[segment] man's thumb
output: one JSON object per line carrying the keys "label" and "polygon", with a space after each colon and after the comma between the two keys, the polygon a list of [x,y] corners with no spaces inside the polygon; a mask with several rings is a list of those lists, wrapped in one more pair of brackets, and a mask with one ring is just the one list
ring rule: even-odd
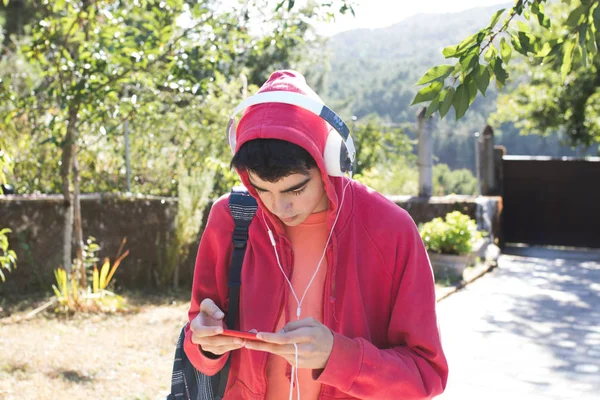
{"label": "man's thumb", "polygon": [[222,320],[220,319],[224,318],[224,314],[214,302],[212,299],[208,298],[203,300],[200,306],[200,311],[201,311],[217,320]]}

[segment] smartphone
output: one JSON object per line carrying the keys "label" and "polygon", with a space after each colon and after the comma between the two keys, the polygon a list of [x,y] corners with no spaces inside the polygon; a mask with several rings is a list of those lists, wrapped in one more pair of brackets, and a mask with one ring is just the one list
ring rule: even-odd
{"label": "smartphone", "polygon": [[256,333],[225,329],[220,335],[225,336],[243,339],[245,340],[258,341],[262,341],[256,337]]}

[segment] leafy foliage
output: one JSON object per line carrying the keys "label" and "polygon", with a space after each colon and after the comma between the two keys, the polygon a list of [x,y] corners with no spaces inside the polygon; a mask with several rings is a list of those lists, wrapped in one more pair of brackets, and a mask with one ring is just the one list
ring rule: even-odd
{"label": "leafy foliage", "polygon": [[[564,82],[560,65],[551,63],[542,63],[536,58],[527,59],[523,64],[513,68],[518,72],[529,71],[530,79],[521,83],[506,94],[500,97],[498,103],[498,110],[492,117],[492,122],[497,125],[509,122],[514,124],[525,132],[537,133],[546,136],[555,131],[559,130],[567,133],[566,141],[571,145],[582,145],[589,147],[600,143],[599,105],[600,95],[600,57],[596,57],[586,65],[580,53],[573,58],[572,69]],[[565,21],[560,19],[560,15],[568,15],[564,5],[557,5],[551,9],[553,16],[557,16],[554,26],[558,31],[570,29]],[[551,42],[553,34],[545,31],[541,33]]]}
{"label": "leafy foliage", "polygon": [[438,164],[433,166],[433,196],[443,196],[452,194],[471,195],[476,195],[478,192],[478,183],[476,177],[467,169],[462,169],[452,170],[445,164]]}
{"label": "leafy foliage", "polygon": [[[100,270],[95,263],[93,267],[93,273],[86,279],[87,287],[82,287],[78,284],[78,280],[74,274],[70,274],[70,279],[65,269],[61,268],[54,270],[56,285],[51,285],[55,295],[56,305],[55,312],[63,313],[84,312],[111,312],[124,311],[127,309],[126,300],[122,297],[106,289],[123,259],[128,256],[129,250],[122,252],[126,240],[124,239],[111,266],[110,259],[106,257]],[[85,262],[95,259],[94,254],[99,249],[92,238],[88,240],[88,257]]]}
{"label": "leafy foliage", "polygon": [[[432,65],[447,63],[440,53],[441,49],[469,34],[472,27],[481,21],[487,21],[496,9],[487,7],[449,14],[433,14],[413,16],[403,22],[386,28],[373,30],[356,30],[341,33],[332,37],[326,47],[304,71],[311,83],[322,85],[318,91],[327,103],[348,122],[354,114],[358,118],[357,125],[363,123],[372,116],[379,117],[382,123],[402,127],[409,138],[415,139],[415,116],[420,105],[409,106],[419,90],[414,85]],[[436,163],[446,164],[452,169],[468,169],[475,172],[475,140],[473,135],[489,123],[489,117],[497,108],[498,88],[491,82],[484,97],[478,96],[469,108],[469,112],[457,122],[454,117],[454,108],[449,107],[450,118],[436,119],[436,125],[432,136]],[[494,125],[496,144],[504,146],[510,155],[542,155],[555,157],[592,155],[596,153],[596,146],[586,150],[582,148],[570,148],[564,144],[566,136],[564,132],[551,132],[546,136],[532,135],[522,136],[512,122],[501,125]],[[516,71],[510,68],[511,78],[506,89],[527,80],[528,70]],[[514,66],[522,65],[521,56],[513,51],[510,64]],[[530,133],[523,128],[522,134]]]}
{"label": "leafy foliage", "polygon": [[[224,166],[229,162],[222,134],[230,111],[244,94],[254,90],[252,82],[261,83],[274,68],[291,66],[302,57],[300,48],[314,40],[310,20],[330,18],[338,12],[352,12],[351,1],[337,1],[303,7],[290,2],[274,11],[264,1],[240,2],[225,10],[216,2],[207,0],[198,2],[145,0],[137,2],[102,1],[89,4],[81,2],[30,4],[42,21],[31,26],[31,37],[22,36],[15,52],[9,53],[0,66],[3,89],[0,93],[0,129],[7,135],[7,146],[14,151],[16,167],[11,177],[18,193],[60,193],[62,183],[57,170],[62,165],[61,150],[65,148],[70,109],[76,110],[75,140],[80,167],[82,192],[103,191],[122,191],[127,186],[125,168],[124,122],[129,121],[133,181],[132,191],[145,194],[176,195],[181,161],[187,170],[217,170],[216,193],[222,192],[231,180]],[[250,87],[242,88],[244,84],[236,78],[242,73],[249,77]]]}
{"label": "leafy foliage", "polygon": [[389,194],[412,194],[418,191],[417,172],[415,166],[416,159],[413,153],[414,142],[399,128],[387,128],[376,119],[372,118],[364,122],[355,124],[352,135],[355,142],[357,152],[356,157],[355,179],[382,193]]}
{"label": "leafy foliage", "polygon": [[16,268],[17,257],[15,252],[9,248],[9,243],[8,239],[7,234],[13,232],[9,229],[5,228],[0,230],[0,279],[5,283],[5,276],[2,269],[4,269],[10,272],[12,269]]}
{"label": "leafy foliage", "polygon": [[[582,66],[586,68],[598,58],[598,48],[600,44],[600,5],[598,1],[584,0],[562,0],[567,6],[567,17],[560,30],[555,28],[556,19],[550,17],[545,8],[548,0],[517,0],[510,10],[501,9],[496,12],[487,26],[466,38],[456,45],[447,47],[443,50],[444,57],[457,60],[454,64],[431,67],[417,85],[428,85],[415,96],[414,103],[429,102],[427,112],[429,116],[438,111],[443,119],[447,111],[448,96],[452,96],[452,105],[455,110],[457,119],[463,117],[479,93],[485,95],[491,80],[495,79],[497,88],[501,90],[506,84],[509,77],[507,66],[512,57],[513,51],[527,57],[533,58],[560,72],[559,83],[564,83],[572,69],[575,61],[580,60]],[[577,130],[567,133],[572,136],[571,142],[575,144],[590,144]],[[531,28],[531,24],[541,28],[538,32]],[[523,22],[522,18],[532,23]],[[447,100],[445,106],[440,106]]]}
{"label": "leafy foliage", "polygon": [[458,211],[454,211],[447,214],[444,219],[439,217],[420,225],[419,229],[421,237],[428,251],[437,253],[461,255],[470,253],[476,240],[481,237],[481,233],[477,231],[477,227],[476,222],[466,215]]}

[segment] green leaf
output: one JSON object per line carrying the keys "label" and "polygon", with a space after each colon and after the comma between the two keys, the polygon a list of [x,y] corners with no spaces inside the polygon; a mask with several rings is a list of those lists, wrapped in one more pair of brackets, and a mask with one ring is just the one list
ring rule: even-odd
{"label": "green leaf", "polygon": [[486,92],[490,82],[491,77],[490,72],[487,66],[481,65],[480,64],[478,74],[475,80],[477,87],[484,97],[486,94]]}
{"label": "green leaf", "polygon": [[497,11],[496,12],[493,16],[489,25],[487,28],[488,30],[493,29],[500,19],[505,10],[506,9],[501,9]]}
{"label": "green leaf", "polygon": [[593,14],[593,23],[595,27],[596,31],[596,33],[600,32],[600,5],[599,5],[594,9]]}
{"label": "green leaf", "polygon": [[518,27],[520,32],[530,33],[531,32],[530,27],[529,25],[521,21],[518,21],[517,24]]}
{"label": "green leaf", "polygon": [[453,100],[455,93],[455,89],[451,87],[441,92],[439,97],[440,99],[440,104],[441,102],[439,109],[440,117],[443,118],[448,112],[451,106],[452,106]]}
{"label": "green leaf", "polygon": [[462,58],[461,57],[460,63],[463,69],[463,71],[467,72],[476,67],[477,63],[478,65],[479,57],[478,50],[474,48],[474,51],[469,52],[467,55]]}
{"label": "green leaf", "polygon": [[431,117],[435,112],[439,110],[440,103],[440,99],[437,95],[430,103],[426,108],[425,120]]}
{"label": "green leaf", "polygon": [[545,13],[545,8],[543,4],[544,3],[539,3],[535,2],[531,5],[531,9],[534,14],[537,15],[539,25],[547,29],[551,28],[551,22],[549,18]]}
{"label": "green leaf", "polygon": [[571,28],[576,28],[581,23],[583,18],[584,18],[584,7],[585,6],[581,5],[580,6],[574,9],[570,14],[566,22],[566,25]]}
{"label": "green leaf", "polygon": [[460,84],[457,89],[453,99],[453,105],[455,109],[456,113],[456,120],[457,120],[464,116],[469,106],[469,98],[470,98],[467,85]]}
{"label": "green leaf", "polygon": [[493,71],[496,78],[496,82],[499,90],[503,90],[502,89],[505,85],[506,81],[508,78],[508,74],[504,68],[502,61],[500,58],[496,58],[493,63]]}
{"label": "green leaf", "polygon": [[490,45],[484,56],[484,60],[489,63],[490,62],[498,55],[497,51],[494,45],[492,44],[490,44]]}
{"label": "green leaf", "polygon": [[537,53],[536,52],[536,57],[545,57],[549,55],[553,48],[553,46],[557,43],[552,44],[552,42],[545,42],[543,45],[542,49]]}
{"label": "green leaf", "polygon": [[443,88],[444,85],[443,82],[433,82],[431,85],[424,88],[418,92],[415,98],[411,104],[411,106],[422,102],[431,101],[438,95]]}
{"label": "green leaf", "polygon": [[582,24],[579,29],[578,35],[579,43],[579,47],[581,51],[583,65],[587,68],[588,66],[588,61],[586,43],[586,38],[588,25],[586,24]]}
{"label": "green leaf", "polygon": [[587,40],[587,50],[593,58],[598,52],[598,49],[596,41],[594,39],[594,35],[592,29],[592,27],[589,27],[589,34]]}
{"label": "green leaf", "polygon": [[446,65],[442,65],[436,66],[430,69],[421,79],[416,85],[424,85],[434,81],[442,81],[448,77],[453,71],[455,67],[454,65],[444,64]]}
{"label": "green leaf", "polygon": [[464,50],[470,47],[476,43],[478,38],[479,33],[471,35],[464,40],[458,45],[458,50]]}
{"label": "green leaf", "polygon": [[527,55],[528,53],[533,51],[533,48],[532,43],[535,39],[530,35],[526,33],[522,32],[518,32],[518,38],[520,45],[522,54]]}
{"label": "green leaf", "polygon": [[535,2],[532,3],[530,7],[531,12],[536,15],[539,13],[539,3]]}
{"label": "green leaf", "polygon": [[517,35],[511,35],[511,42],[514,49],[519,53],[525,55],[527,55],[526,51],[525,53],[520,43],[520,41]]}
{"label": "green leaf", "polygon": [[445,58],[452,58],[459,57],[461,53],[463,52],[459,53],[459,48],[458,44],[453,46],[449,46],[443,49],[442,54],[443,54]]}
{"label": "green leaf", "polygon": [[476,82],[474,78],[475,73],[469,75],[466,80],[468,89],[469,97],[469,106],[473,103],[477,95],[478,90]]}
{"label": "green leaf", "polygon": [[564,52],[563,61],[561,67],[561,73],[563,82],[566,78],[566,77],[571,70],[573,58],[574,54],[575,42],[571,40],[564,43]]}
{"label": "green leaf", "polygon": [[504,62],[508,63],[511,59],[512,49],[508,43],[506,42],[505,38],[501,38],[500,48],[501,56],[504,61]]}

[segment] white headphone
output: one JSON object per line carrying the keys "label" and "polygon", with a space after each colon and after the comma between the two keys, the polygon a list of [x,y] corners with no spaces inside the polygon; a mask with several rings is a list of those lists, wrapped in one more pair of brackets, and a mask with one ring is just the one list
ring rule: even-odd
{"label": "white headphone", "polygon": [[227,126],[227,134],[229,143],[232,153],[235,153],[236,143],[236,129],[237,125],[235,116],[250,106],[267,103],[280,103],[293,105],[309,111],[325,120],[333,129],[329,131],[323,155],[328,176],[342,176],[347,173],[351,174],[354,166],[356,151],[349,129],[345,122],[332,110],[323,103],[311,97],[299,93],[284,91],[271,91],[257,94],[246,99],[235,108]]}

